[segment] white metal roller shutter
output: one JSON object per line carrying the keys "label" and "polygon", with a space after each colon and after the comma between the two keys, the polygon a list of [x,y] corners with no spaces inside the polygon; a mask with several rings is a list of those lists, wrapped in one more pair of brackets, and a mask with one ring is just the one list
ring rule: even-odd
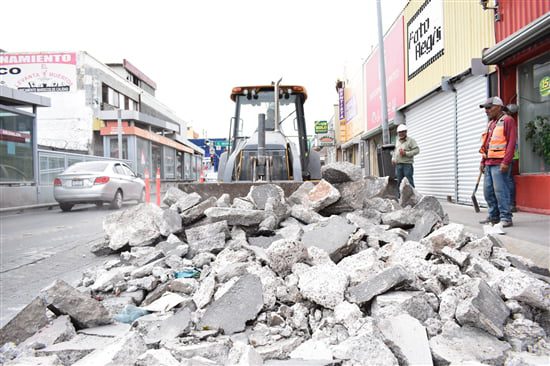
{"label": "white metal roller shutter", "polygon": [[[481,140],[481,135],[485,130],[487,122],[487,118],[483,109],[478,107],[487,97],[486,76],[472,76],[459,83],[455,84],[457,91],[457,116],[458,164],[458,202],[471,205],[471,197],[479,172],[479,165],[481,158],[479,151]],[[483,176],[476,195],[479,204],[486,207],[486,203],[483,197]]]}
{"label": "white metal roller shutter", "polygon": [[455,187],[455,149],[454,137],[455,125],[454,92],[441,92],[413,106],[405,112],[405,117],[408,128],[408,135],[416,140],[421,152],[415,157],[414,166],[414,178],[416,189],[421,193],[444,199],[448,196],[454,197]]}

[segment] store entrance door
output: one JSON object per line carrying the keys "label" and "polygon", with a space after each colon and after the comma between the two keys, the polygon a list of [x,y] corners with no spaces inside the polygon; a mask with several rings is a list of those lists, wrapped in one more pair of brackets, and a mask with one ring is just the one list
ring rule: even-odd
{"label": "store entrance door", "polygon": [[162,173],[161,161],[162,163],[162,155],[161,150],[162,152],[161,146],[153,143],[151,148],[152,166],[153,170],[152,170],[151,175],[153,178],[157,175],[156,174],[158,168]]}

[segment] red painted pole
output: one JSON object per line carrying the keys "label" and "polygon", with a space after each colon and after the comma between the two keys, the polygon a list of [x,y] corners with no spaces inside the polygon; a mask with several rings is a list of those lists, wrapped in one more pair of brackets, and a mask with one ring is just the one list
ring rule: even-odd
{"label": "red painted pole", "polygon": [[144,172],[145,190],[145,198],[147,203],[150,203],[150,178],[149,173],[147,169],[146,168]]}
{"label": "red painted pole", "polygon": [[160,168],[157,168],[156,175],[156,200],[157,206],[161,207],[160,206],[160,198],[161,194],[160,189],[161,185],[160,178]]}

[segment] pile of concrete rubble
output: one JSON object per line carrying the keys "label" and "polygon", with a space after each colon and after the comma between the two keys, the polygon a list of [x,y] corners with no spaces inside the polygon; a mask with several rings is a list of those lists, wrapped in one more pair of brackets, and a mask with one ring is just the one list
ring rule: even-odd
{"label": "pile of concrete rubble", "polygon": [[206,199],[171,188],[162,199],[167,209],[144,203],[109,215],[103,222],[106,238],[92,248],[97,255],[120,254],[97,270],[85,272],[77,289],[60,280],[50,285],[0,331],[1,361],[8,365],[412,365],[528,365],[549,364],[550,292],[548,270],[536,267],[530,260],[508,253],[494,236],[477,237],[458,224],[450,223],[436,198],[418,194],[405,180],[400,189],[400,200],[396,200],[387,178],[362,177],[359,169],[349,163],[338,163],[323,167],[323,180],[316,184],[306,182],[288,198],[275,183],[252,187],[248,196],[231,199],[227,194]]}

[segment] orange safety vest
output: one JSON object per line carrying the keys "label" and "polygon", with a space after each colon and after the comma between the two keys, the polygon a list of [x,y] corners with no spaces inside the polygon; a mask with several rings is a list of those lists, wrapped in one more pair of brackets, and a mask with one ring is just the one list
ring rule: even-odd
{"label": "orange safety vest", "polygon": [[489,148],[487,153],[485,146],[488,133],[488,130],[482,134],[482,145],[479,151],[481,153],[488,158],[493,159],[503,159],[505,155],[507,143],[506,137],[504,133],[504,116],[502,116],[497,122],[493,130],[489,144]]}

